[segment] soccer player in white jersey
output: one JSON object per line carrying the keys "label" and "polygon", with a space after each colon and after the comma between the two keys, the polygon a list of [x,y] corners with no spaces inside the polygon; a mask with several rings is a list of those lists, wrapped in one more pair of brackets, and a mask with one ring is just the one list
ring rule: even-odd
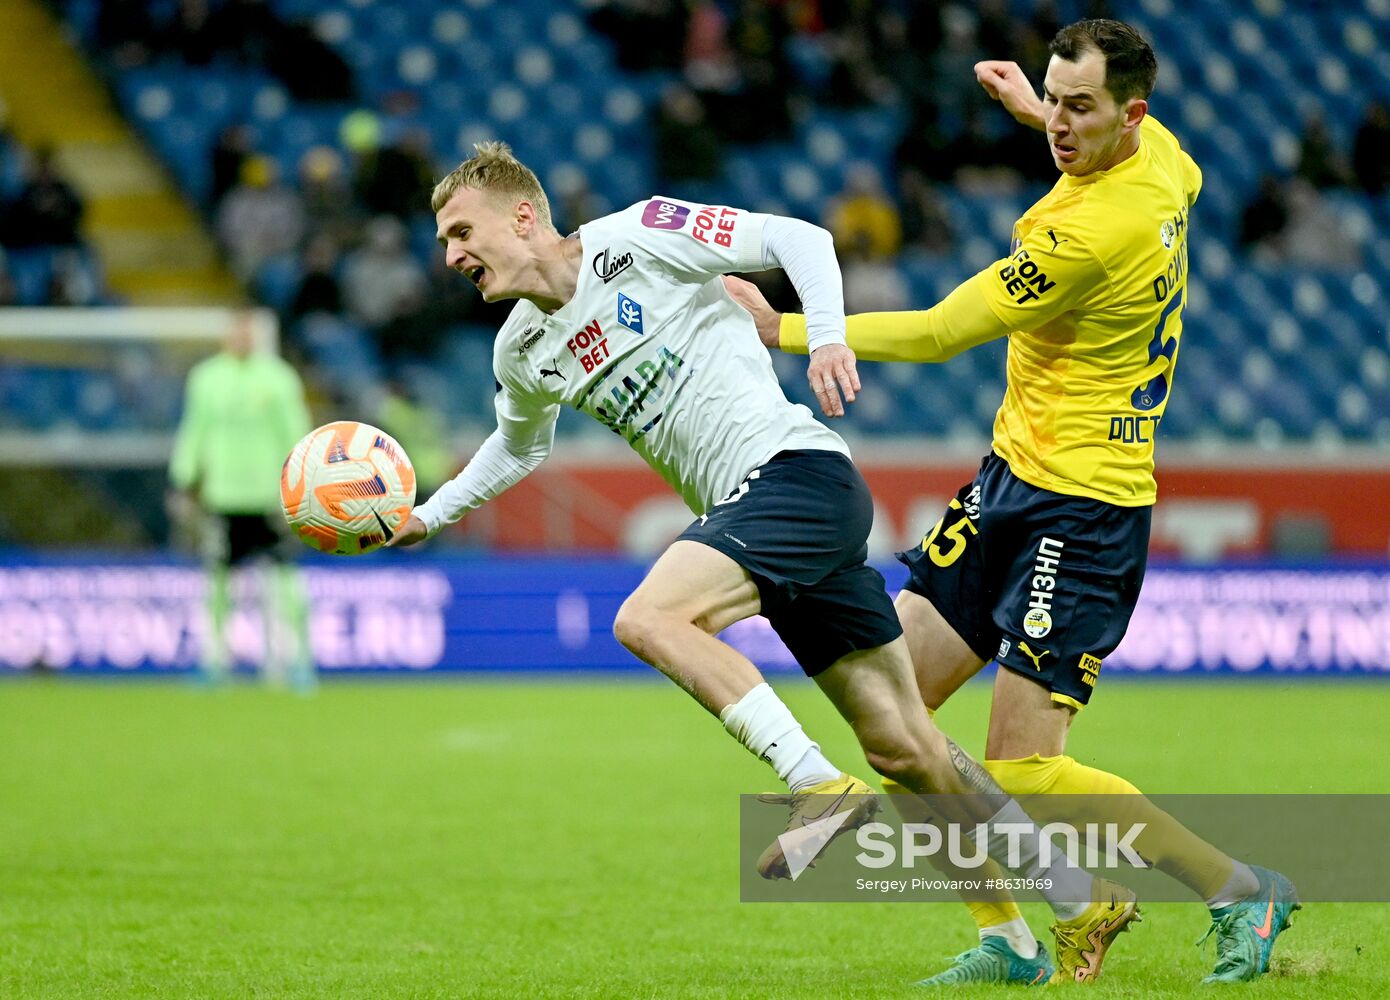
{"label": "soccer player in white jersey", "polygon": [[[731,300],[719,278],[723,272],[783,267],[802,299],[810,334],[810,379],[826,415],[836,415],[858,387],[853,354],[845,344],[841,281],[828,231],[798,220],[656,197],[585,225],[568,238],[555,231],[540,182],[502,143],[485,143],[435,188],[432,204],[448,265],[471,281],[487,301],[519,299],[494,345],[497,427],[461,474],[416,509],[391,544],[413,544],[458,520],[534,470],[552,449],[555,421],[562,404],[586,412],[626,440],[684,499],[697,518],[663,554],[617,614],[613,631],[626,648],[676,681],[755,755],[769,762],[790,788],[791,825],[800,826],[849,795],[856,811],[842,831],[866,821],[875,808],[867,786],[830,764],[750,661],[715,636],[735,622],[761,612],[853,728],[872,767],[915,792],[977,793],[974,821],[1030,822],[978,764],[935,728],[921,702],[899,623],[880,574],[865,563],[873,502],[841,438],[784,397],[749,315]],[[1049,900],[1063,919],[1080,913],[1110,891],[1109,884],[1067,864],[1050,868]],[[765,877],[786,877],[787,861],[775,843],[758,862]],[[1035,876],[1041,870],[1034,852],[1018,871]],[[990,837],[986,849],[1004,858],[1003,842]]]}

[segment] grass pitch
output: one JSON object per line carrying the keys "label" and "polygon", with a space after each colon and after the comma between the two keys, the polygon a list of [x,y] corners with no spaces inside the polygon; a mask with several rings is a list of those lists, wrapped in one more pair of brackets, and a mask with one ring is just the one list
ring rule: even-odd
{"label": "grass pitch", "polygon": [[[330,682],[312,699],[249,687],[204,692],[182,684],[27,679],[0,684],[0,997],[338,998],[549,997],[893,997],[973,943],[974,929],[963,908],[951,904],[751,905],[737,899],[737,795],[775,788],[775,778],[669,683],[614,680]],[[1075,726],[1070,750],[1079,758],[1122,773],[1150,792],[1385,792],[1390,685],[1362,682],[1112,682]],[[1243,997],[1390,997],[1390,905],[1313,905],[1278,944],[1274,973],[1250,987],[1231,987]],[[1213,959],[1193,946],[1208,921],[1195,903],[1148,905],[1145,922],[1117,943],[1094,997],[1211,996],[1196,985]],[[840,766],[867,773],[849,731],[811,684],[780,682],[785,699]],[[945,729],[976,753],[982,748],[988,687],[969,686],[938,717]],[[1029,904],[1025,912],[1040,935],[1050,922],[1044,907]],[[1011,991],[976,989],[965,995],[1018,996]]]}

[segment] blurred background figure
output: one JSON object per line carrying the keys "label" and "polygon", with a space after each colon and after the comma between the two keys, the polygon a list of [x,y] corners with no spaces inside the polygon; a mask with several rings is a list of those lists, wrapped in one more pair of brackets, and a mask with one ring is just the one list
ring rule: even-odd
{"label": "blurred background figure", "polygon": [[368,223],[364,245],[349,254],[345,263],[344,282],[345,302],[353,318],[366,327],[379,330],[392,320],[419,309],[427,282],[424,269],[407,247],[405,226],[392,215],[380,215]]}
{"label": "blurred background figure", "polygon": [[[247,310],[236,315],[221,351],[196,365],[189,373],[182,416],[175,439],[169,470],[171,516],[199,538],[207,572],[207,618],[199,665],[205,680],[214,684],[227,680],[233,660],[228,635],[235,594],[254,589],[259,599],[262,628],[260,664],[266,681],[308,691],[315,685],[315,674],[309,646],[307,598],[297,569],[289,559],[278,493],[279,471],[294,444],[311,429],[302,383],[294,370],[260,343],[253,314]],[[233,571],[253,567],[259,570],[256,581]]]}
{"label": "blurred background figure", "polygon": [[1381,196],[1390,186],[1390,108],[1384,100],[1373,100],[1368,106],[1356,133],[1353,154],[1353,169],[1357,182],[1366,193],[1373,196]]}
{"label": "blurred background figure", "polygon": [[42,149],[35,152],[23,184],[13,198],[0,210],[0,244],[14,248],[73,246],[80,242],[79,230],[85,208],[81,198],[59,172],[51,149]]}
{"label": "blurred background figure", "polygon": [[239,183],[229,191],[219,206],[217,216],[217,234],[234,270],[245,279],[250,279],[269,258],[296,249],[304,233],[304,208],[298,192],[280,182],[277,163],[269,157],[255,154],[242,163]]}
{"label": "blurred background figure", "polygon": [[902,239],[902,224],[897,207],[884,191],[881,176],[872,164],[859,162],[849,168],[844,189],[832,204],[825,220],[826,227],[834,235],[837,254],[842,258],[877,260],[890,257],[900,250]]}

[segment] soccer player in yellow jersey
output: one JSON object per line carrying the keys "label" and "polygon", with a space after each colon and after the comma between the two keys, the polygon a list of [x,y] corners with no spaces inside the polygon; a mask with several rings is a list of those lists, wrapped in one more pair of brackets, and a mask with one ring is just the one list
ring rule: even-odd
{"label": "soccer player in yellow jersey", "polygon": [[[1136,844],[1141,855],[1194,890],[1211,908],[1219,958],[1209,981],[1246,981],[1267,970],[1271,947],[1298,903],[1287,878],[1232,860],[1141,797],[1130,782],[1065,756],[1066,734],[1127,627],[1144,575],[1155,486],[1153,448],[1172,384],[1186,296],[1190,213],[1201,186],[1201,172],[1168,130],[1146,112],[1158,67],[1152,49],[1132,27],[1113,20],[1084,20],[1062,29],[1053,40],[1041,101],[1016,63],[984,61],[975,67],[980,84],[1021,122],[1046,133],[1059,178],[1054,188],[1018,219],[1010,252],[927,311],[851,316],[847,341],[858,357],[871,360],[942,361],[976,344],[1008,337],[1007,390],[995,421],[992,452],[916,548],[899,555],[911,572],[897,603],[926,705],[933,710],[991,659],[998,661],[985,764],[1008,793],[1133,794],[1125,819],[1148,824]],[[1045,956],[1012,900],[972,903],[982,942],[928,984],[1033,980]],[[1055,926],[1059,979],[1093,980],[1111,940],[1138,915],[1132,897]],[[752,287],[728,279],[733,295],[753,311],[765,344],[805,352],[800,316],[777,317]]]}

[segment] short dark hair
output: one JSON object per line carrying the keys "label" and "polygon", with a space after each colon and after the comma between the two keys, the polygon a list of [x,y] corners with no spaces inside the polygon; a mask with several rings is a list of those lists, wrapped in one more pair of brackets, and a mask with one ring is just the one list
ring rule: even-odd
{"label": "short dark hair", "polygon": [[1106,65],[1105,85],[1116,101],[1122,103],[1132,98],[1147,99],[1154,89],[1157,73],[1157,61],[1152,48],[1134,28],[1124,22],[1108,19],[1089,19],[1076,22],[1059,30],[1049,45],[1049,53],[1070,62],[1078,61],[1088,51],[1098,51],[1105,57]]}

